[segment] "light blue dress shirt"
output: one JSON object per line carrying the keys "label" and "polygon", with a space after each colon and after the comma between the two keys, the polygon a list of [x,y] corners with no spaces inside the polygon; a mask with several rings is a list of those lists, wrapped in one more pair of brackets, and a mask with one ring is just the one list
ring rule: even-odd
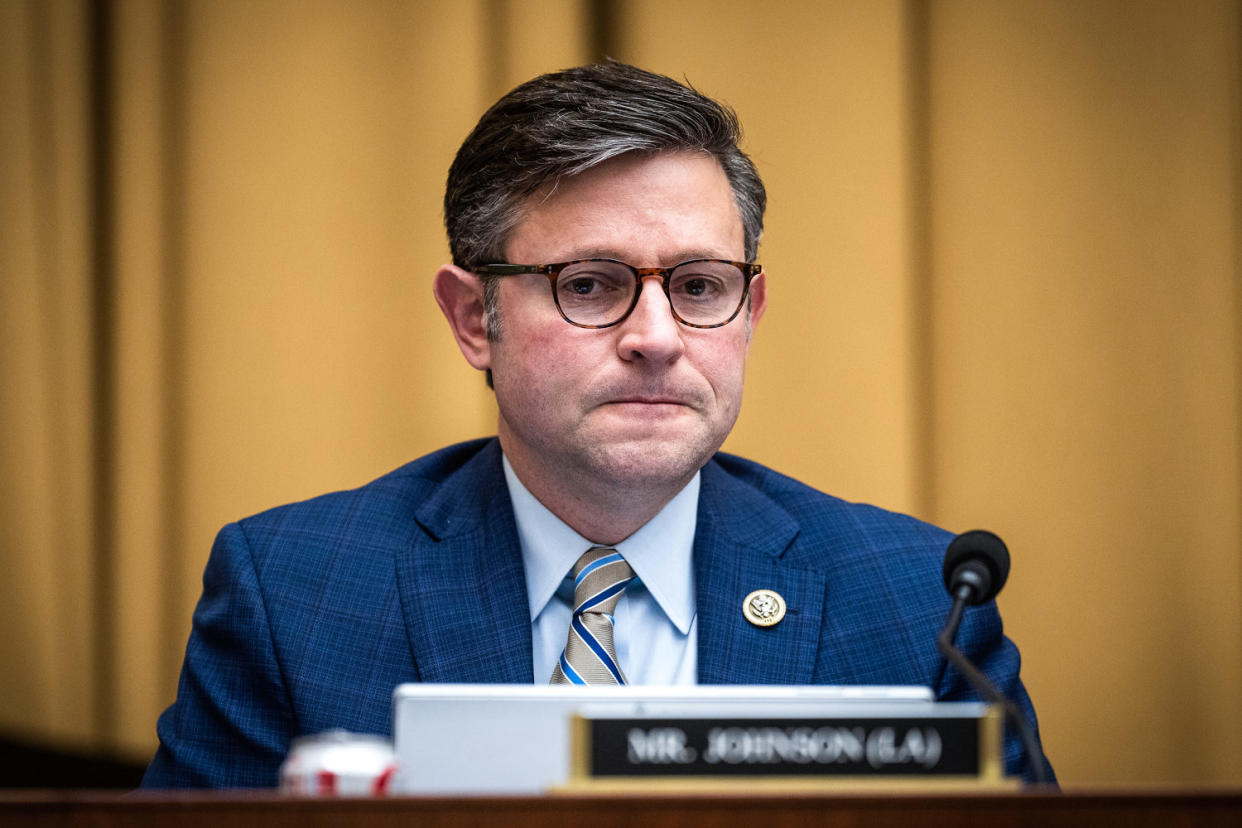
{"label": "light blue dress shirt", "polygon": [[[699,474],[653,518],[630,537],[615,546],[637,575],[625,592],[615,611],[615,639],[618,661],[631,685],[691,685],[696,683],[696,620],[692,552],[699,496]],[[505,457],[502,461],[523,557],[533,637],[533,665],[536,684],[548,681],[566,643],[572,612],[573,583],[569,573],[579,557],[593,545],[553,514],[526,489]]]}

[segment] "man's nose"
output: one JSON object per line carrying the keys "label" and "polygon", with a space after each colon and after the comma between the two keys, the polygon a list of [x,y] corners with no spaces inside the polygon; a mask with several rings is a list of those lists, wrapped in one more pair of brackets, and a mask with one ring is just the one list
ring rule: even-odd
{"label": "man's nose", "polygon": [[618,349],[621,358],[628,361],[639,360],[650,360],[656,362],[670,362],[676,359],[684,352],[683,327],[673,316],[668,297],[664,292],[661,278],[657,275],[643,276],[639,286],[639,297],[634,309],[621,325]]}

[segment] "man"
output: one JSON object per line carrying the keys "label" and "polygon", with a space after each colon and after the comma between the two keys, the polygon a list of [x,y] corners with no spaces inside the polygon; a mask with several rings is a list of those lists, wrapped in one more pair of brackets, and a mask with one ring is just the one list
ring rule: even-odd
{"label": "man", "polygon": [[[445,448],[363,487],[274,510],[223,528],[208,563],[176,701],[159,719],[160,747],[143,783],[148,786],[272,786],[292,736],[334,728],[389,734],[391,690],[401,682],[536,682],[920,684],[946,699],[975,698],[960,675],[946,667],[934,644],[948,607],[939,571],[949,534],[910,518],[842,502],[740,458],[716,454],[739,414],[747,349],[767,305],[766,276],[755,262],[765,204],[763,184],[737,143],[740,131],[731,111],[668,78],[613,62],[542,76],[512,91],[488,111],[462,146],[449,174],[444,210],[454,260],[435,274],[434,294],[467,361],[493,383],[499,410],[498,437]],[[1018,675],[1018,657],[992,604],[968,611],[958,641],[1002,690],[1034,717]],[[1020,773],[1026,760],[1019,742],[1006,742],[1006,768]],[[595,577],[609,603],[593,607],[581,594]],[[754,612],[783,602],[787,611],[779,624]],[[765,600],[743,606],[757,589]]]}

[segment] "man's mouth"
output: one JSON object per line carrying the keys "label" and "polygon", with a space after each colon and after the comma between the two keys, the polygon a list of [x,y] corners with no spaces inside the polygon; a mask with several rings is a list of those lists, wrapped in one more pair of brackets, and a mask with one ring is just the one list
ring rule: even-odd
{"label": "man's mouth", "polygon": [[662,396],[656,397],[647,397],[625,397],[612,400],[601,406],[602,410],[627,419],[656,421],[680,417],[692,409],[683,399]]}
{"label": "man's mouth", "polygon": [[630,404],[653,405],[687,405],[682,399],[673,397],[663,396],[633,396],[620,398],[610,401],[612,404]]}

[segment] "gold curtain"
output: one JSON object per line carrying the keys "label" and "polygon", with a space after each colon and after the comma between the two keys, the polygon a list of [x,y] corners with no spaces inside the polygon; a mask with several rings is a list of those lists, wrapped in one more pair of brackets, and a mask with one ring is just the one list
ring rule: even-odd
{"label": "gold curtain", "polygon": [[423,452],[494,429],[491,397],[456,352],[430,296],[430,275],[447,254],[439,216],[444,176],[456,146],[495,95],[533,74],[607,54],[683,78],[737,107],[771,198],[761,257],[771,276],[771,307],[756,341],[744,414],[728,446],[829,491],[911,512],[958,530],[986,525],[1008,538],[1016,561],[1001,607],[1021,650],[1049,752],[1066,784],[1242,783],[1242,558],[1242,66],[1237,2],[1136,3],[774,0],[766,4],[635,0],[188,3],[0,0],[0,560],[6,574],[0,589],[0,732],[71,746],[98,746],[137,758],[153,750],[155,716],[170,700],[204,561],[219,525],[271,505],[363,482]]}
{"label": "gold curtain", "polygon": [[98,690],[99,592],[101,567],[97,545],[100,499],[96,468],[97,423],[91,416],[97,401],[99,291],[93,277],[97,240],[94,225],[88,20],[78,4],[0,3],[0,243],[0,530],[0,619],[2,659],[9,666],[0,675],[0,719],[4,729],[62,741],[94,736]]}

